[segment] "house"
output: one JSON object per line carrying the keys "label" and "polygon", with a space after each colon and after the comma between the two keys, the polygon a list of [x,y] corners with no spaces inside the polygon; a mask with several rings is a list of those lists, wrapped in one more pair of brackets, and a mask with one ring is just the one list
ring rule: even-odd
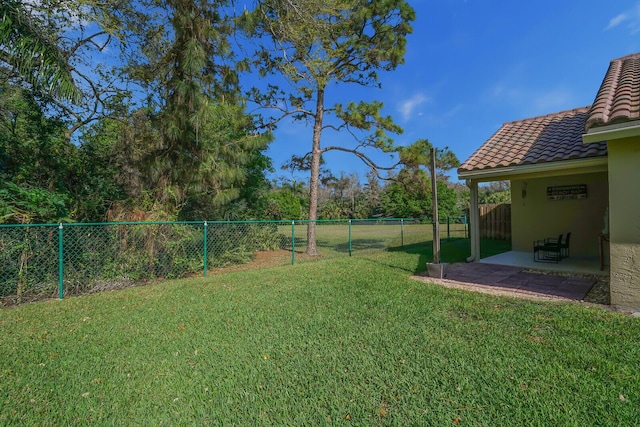
{"label": "house", "polygon": [[612,60],[592,105],[532,118],[506,123],[459,167],[458,176],[466,181],[471,190],[471,255],[468,261],[479,261],[478,204],[478,183],[500,180],[511,180],[512,204],[512,247],[514,251],[533,251],[533,241],[571,231],[571,256],[596,259],[602,256],[603,245],[609,244],[611,305],[640,308],[640,52]]}

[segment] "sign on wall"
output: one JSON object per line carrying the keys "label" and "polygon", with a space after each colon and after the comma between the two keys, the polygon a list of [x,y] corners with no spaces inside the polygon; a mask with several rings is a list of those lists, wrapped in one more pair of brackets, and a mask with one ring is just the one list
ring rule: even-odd
{"label": "sign on wall", "polygon": [[547,187],[547,200],[564,200],[587,199],[587,186],[584,184],[580,184],[578,185],[556,186]]}

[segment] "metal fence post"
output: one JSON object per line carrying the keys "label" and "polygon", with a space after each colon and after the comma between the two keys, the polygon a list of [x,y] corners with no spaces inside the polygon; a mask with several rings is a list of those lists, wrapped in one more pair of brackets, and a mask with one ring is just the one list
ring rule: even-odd
{"label": "metal fence post", "polygon": [[352,221],[350,218],[348,221],[348,226],[349,244],[349,255],[352,256]]}
{"label": "metal fence post", "polygon": [[[0,264],[11,262],[24,267],[13,274],[9,268],[0,269],[0,294],[14,289],[7,289],[8,283],[17,273],[19,282],[15,291],[19,299],[24,289],[30,289],[37,285],[32,284],[48,283],[51,287],[47,295],[52,298],[55,284],[55,250],[57,250],[58,297],[61,301],[66,295],[66,279],[70,282],[69,295],[88,291],[93,288],[94,282],[120,281],[122,276],[132,277],[126,281],[131,283],[138,278],[185,277],[202,272],[204,278],[208,278],[209,232],[209,221],[147,222],[32,224],[28,227],[46,227],[46,241],[40,241],[36,234],[39,228],[34,228],[19,240],[25,226],[0,224],[0,232],[12,234],[5,240],[16,247],[14,251],[0,252]],[[291,228],[291,266],[296,264],[296,220],[250,221],[211,220],[214,226],[213,249],[214,273],[222,255],[235,255],[232,251],[237,249],[240,255],[256,250],[262,250],[286,248],[284,229],[288,221]],[[427,220],[406,218],[411,226],[409,243],[405,241],[405,218],[381,218],[357,219],[359,240],[357,250],[376,248],[375,242],[372,246],[362,237],[374,236],[386,246],[398,245],[393,227],[400,221],[402,247],[413,244],[417,240],[428,240]],[[313,222],[328,224],[326,231],[330,233],[330,244],[336,242],[336,249],[340,252],[343,235],[339,227],[348,222],[348,249],[350,258],[356,249],[353,236],[354,219],[345,218],[338,220],[317,220]],[[469,237],[469,216],[447,218],[446,238],[451,239],[453,235]],[[21,249],[23,258],[34,256],[28,267],[25,259],[10,260],[10,256],[21,256]],[[198,239],[203,236],[202,252],[198,253]],[[66,228],[69,228],[70,244],[65,244]],[[52,245],[55,239],[56,225],[58,234],[58,248]],[[260,229],[255,224],[269,223],[269,228]],[[306,242],[303,229],[301,238],[303,253]],[[390,226],[388,233],[375,228]],[[297,220],[301,226],[311,222],[307,220]],[[198,268],[198,258],[202,258],[203,267]],[[27,250],[15,245],[30,245]],[[202,226],[202,234],[198,235],[197,228]],[[81,227],[94,227],[80,232]],[[154,229],[146,228],[152,225],[159,225]],[[255,234],[256,229],[266,231]],[[46,265],[41,259],[46,256]],[[31,256],[26,250],[34,251]],[[66,270],[67,259],[70,269]]]}
{"label": "metal fence post", "polygon": [[58,261],[59,263],[58,267],[59,279],[59,299],[63,299],[64,295],[64,268],[63,263],[64,259],[63,254],[63,226],[60,222],[58,230],[58,243],[59,257]]}
{"label": "metal fence post", "polygon": [[203,227],[204,241],[204,266],[203,277],[207,278],[207,261],[208,257],[207,250],[207,240],[208,242],[207,235],[207,230],[208,226],[207,221],[204,221]]}
{"label": "metal fence post", "polygon": [[292,255],[291,262],[293,266],[295,262],[295,222],[293,219],[291,223],[292,231],[291,237],[292,245]]}

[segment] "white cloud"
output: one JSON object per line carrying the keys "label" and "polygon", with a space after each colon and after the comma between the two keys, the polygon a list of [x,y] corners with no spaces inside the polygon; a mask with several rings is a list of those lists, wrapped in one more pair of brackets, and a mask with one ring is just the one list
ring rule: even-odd
{"label": "white cloud", "polygon": [[627,13],[623,13],[616,16],[610,20],[606,28],[605,27],[605,31],[613,28],[617,26],[628,19],[629,19],[629,15]]}
{"label": "white cloud", "polygon": [[532,98],[532,105],[538,114],[545,114],[554,112],[558,110],[572,108],[567,106],[574,105],[574,96],[568,91],[562,88],[556,88],[541,92],[535,93]]}
{"label": "white cloud", "polygon": [[491,99],[496,100],[499,102],[512,102],[517,101],[523,97],[523,90],[516,86],[511,85],[508,81],[503,81],[505,82],[500,82],[491,87],[488,88],[487,92],[487,96]]}
{"label": "white cloud", "polygon": [[623,12],[618,14],[609,20],[608,24],[605,28],[604,31],[610,30],[614,28],[618,27],[623,24],[630,32],[630,34],[634,34],[640,32],[640,0],[635,5],[635,6]]}
{"label": "white cloud", "polygon": [[459,113],[464,110],[466,106],[460,103],[455,105],[454,106],[444,113],[444,117],[451,118],[451,117],[455,117]]}
{"label": "white cloud", "polygon": [[503,81],[487,89],[486,94],[486,100],[495,105],[508,106],[514,117],[519,118],[531,117],[547,114],[580,106],[576,97],[568,88],[562,86],[546,87],[542,87],[534,85],[530,86],[524,86],[518,83],[511,83],[508,81]]}
{"label": "white cloud", "polygon": [[429,100],[425,95],[421,93],[417,93],[412,97],[399,103],[398,106],[398,110],[402,116],[405,121],[409,120],[413,114],[414,110],[419,106]]}

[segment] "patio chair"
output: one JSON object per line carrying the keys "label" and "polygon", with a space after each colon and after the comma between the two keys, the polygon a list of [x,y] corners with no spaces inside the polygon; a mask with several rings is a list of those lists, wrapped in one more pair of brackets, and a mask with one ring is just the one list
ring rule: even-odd
{"label": "patio chair", "polygon": [[562,258],[568,258],[570,254],[570,249],[569,251],[570,243],[571,232],[568,232],[563,243],[560,244]]}
{"label": "patio chair", "polygon": [[557,239],[549,238],[542,240],[538,240],[534,242],[534,262],[553,262],[558,263],[561,259],[562,250],[561,247],[563,234],[560,234]]}
{"label": "patio chair", "polygon": [[568,232],[565,238],[563,243],[561,239],[555,240],[557,239],[546,239],[545,241],[549,243],[559,243],[561,251],[560,255],[561,259],[568,258],[570,253],[569,251],[570,245],[571,232]]}

